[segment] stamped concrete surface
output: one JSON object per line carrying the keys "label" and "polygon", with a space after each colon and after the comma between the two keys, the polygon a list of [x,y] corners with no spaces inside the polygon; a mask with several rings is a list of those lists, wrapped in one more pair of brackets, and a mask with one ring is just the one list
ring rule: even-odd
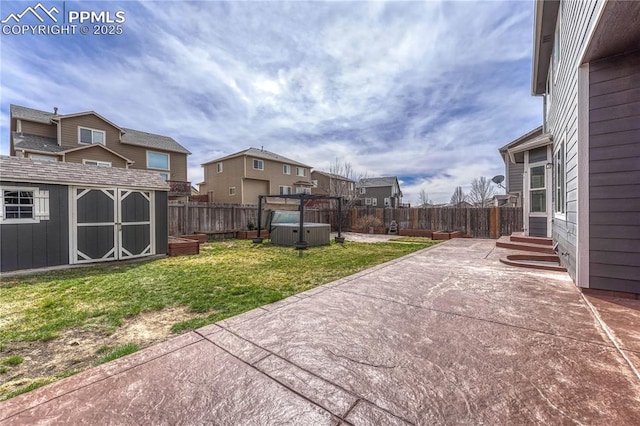
{"label": "stamped concrete surface", "polygon": [[640,424],[640,379],[632,363],[640,358],[637,311],[620,303],[584,298],[565,273],[530,271],[501,264],[494,240],[456,239],[207,327],[0,404],[0,422],[7,424],[202,424],[237,425],[289,424],[300,425],[514,424]]}

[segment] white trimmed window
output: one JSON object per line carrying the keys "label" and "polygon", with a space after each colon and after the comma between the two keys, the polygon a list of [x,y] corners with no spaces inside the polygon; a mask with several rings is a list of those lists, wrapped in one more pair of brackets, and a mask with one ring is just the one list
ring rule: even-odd
{"label": "white trimmed window", "polygon": [[317,188],[318,186],[318,180],[313,180],[311,181],[314,188]]}
{"label": "white trimmed window", "polygon": [[49,220],[49,191],[31,187],[23,188],[6,187],[1,190],[2,197],[1,201],[2,205],[0,209],[0,221],[7,223],[36,223],[41,220]]}
{"label": "white trimmed window", "polygon": [[222,173],[223,171],[223,164],[224,163],[220,162],[216,164],[216,169],[217,173]]}
{"label": "white trimmed window", "polygon": [[253,169],[258,170],[264,170],[264,164],[263,160],[257,159],[253,159]]}
{"label": "white trimmed window", "polygon": [[166,181],[168,181],[170,178],[170,174],[168,173],[160,173],[161,178]]}
{"label": "white trimmed window", "polygon": [[57,162],[58,158],[54,156],[35,154],[29,154],[29,159],[41,161]]}
{"label": "white trimmed window", "polygon": [[385,197],[384,200],[384,205],[388,207],[389,206],[391,205],[391,201],[389,197]]}
{"label": "white trimmed window", "polygon": [[306,168],[300,167],[296,167],[296,175],[302,177],[306,177]]}
{"label": "white trimmed window", "polygon": [[542,213],[546,212],[546,195],[545,172],[545,165],[538,166],[530,167],[530,212],[535,213]]}
{"label": "white trimmed window", "polygon": [[296,194],[310,194],[311,192],[309,188],[301,187],[296,187]]}
{"label": "white trimmed window", "polygon": [[112,163],[110,162],[103,161],[91,160],[83,159],[83,164],[88,165],[96,166],[101,167],[112,167]]}
{"label": "white trimmed window", "polygon": [[292,190],[291,186],[279,186],[279,194],[282,195],[290,195],[292,194]]}
{"label": "white trimmed window", "polygon": [[287,164],[284,164],[283,167],[283,174],[290,175],[291,173],[291,166]]}
{"label": "white trimmed window", "polygon": [[362,187],[359,189],[359,193],[362,194],[366,194],[366,187]]}
{"label": "white trimmed window", "polygon": [[372,199],[370,198],[365,198],[365,205],[371,205],[372,203]]}
{"label": "white trimmed window", "polygon": [[78,127],[78,137],[79,143],[84,144],[100,144],[105,145],[106,135],[105,131],[99,130],[83,127]]}
{"label": "white trimmed window", "polygon": [[372,198],[372,206],[377,206],[377,200],[378,202],[377,198]]}
{"label": "white trimmed window", "polygon": [[151,169],[166,170],[170,170],[170,159],[169,154],[151,151],[147,151],[147,168]]}
{"label": "white trimmed window", "polygon": [[229,187],[229,196],[235,196],[236,194],[236,187]]}

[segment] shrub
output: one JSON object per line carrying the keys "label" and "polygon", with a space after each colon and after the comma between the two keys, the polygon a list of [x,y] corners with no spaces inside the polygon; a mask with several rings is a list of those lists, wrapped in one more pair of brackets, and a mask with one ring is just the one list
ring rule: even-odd
{"label": "shrub", "polygon": [[375,216],[371,215],[368,215],[358,219],[357,224],[358,227],[366,230],[372,227],[375,228],[380,227],[383,225],[382,220]]}

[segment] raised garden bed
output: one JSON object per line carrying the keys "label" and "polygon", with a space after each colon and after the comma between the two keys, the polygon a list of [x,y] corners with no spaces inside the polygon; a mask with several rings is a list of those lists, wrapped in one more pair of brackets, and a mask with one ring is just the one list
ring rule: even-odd
{"label": "raised garden bed", "polygon": [[207,234],[203,233],[199,233],[195,234],[187,235],[182,235],[178,236],[178,238],[192,240],[198,241],[198,243],[202,244],[206,242],[207,242],[208,238]]}
{"label": "raised garden bed", "polygon": [[181,238],[175,237],[169,237],[168,248],[168,256],[175,256],[188,255],[199,254],[199,244],[198,240]]}
{"label": "raised garden bed", "polygon": [[434,240],[447,240],[455,238],[461,238],[462,236],[462,231],[434,231],[431,238]]}

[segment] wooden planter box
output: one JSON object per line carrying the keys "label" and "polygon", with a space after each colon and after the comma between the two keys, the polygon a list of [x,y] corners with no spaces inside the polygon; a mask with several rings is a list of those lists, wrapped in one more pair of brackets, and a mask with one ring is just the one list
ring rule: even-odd
{"label": "wooden planter box", "polygon": [[[236,235],[237,240],[238,239],[250,239],[257,238],[258,231],[257,230],[254,230],[250,231],[238,231]],[[270,233],[265,230],[261,230],[260,236],[263,238],[269,238],[269,234]]]}
{"label": "wooden planter box", "polygon": [[168,244],[168,256],[177,256],[186,255],[199,254],[199,248],[200,244],[197,240],[172,237],[170,237]]}
{"label": "wooden planter box", "polygon": [[434,231],[432,237],[433,240],[447,240],[455,238],[461,238],[462,236],[462,232],[460,231],[451,231],[453,232],[445,231]]}
{"label": "wooden planter box", "polygon": [[197,233],[199,234],[183,235],[182,235],[177,238],[192,240],[198,241],[198,243],[202,244],[206,242],[207,240],[207,234],[201,233]]}
{"label": "wooden planter box", "polygon": [[402,236],[415,237],[419,237],[432,238],[434,231],[430,230],[418,229],[399,229],[399,235]]}
{"label": "wooden planter box", "polygon": [[[388,228],[384,227],[375,227],[374,230],[373,234],[385,234],[388,232]],[[371,234],[369,228],[364,229],[362,228],[352,228],[351,232],[353,232],[365,234]]]}

